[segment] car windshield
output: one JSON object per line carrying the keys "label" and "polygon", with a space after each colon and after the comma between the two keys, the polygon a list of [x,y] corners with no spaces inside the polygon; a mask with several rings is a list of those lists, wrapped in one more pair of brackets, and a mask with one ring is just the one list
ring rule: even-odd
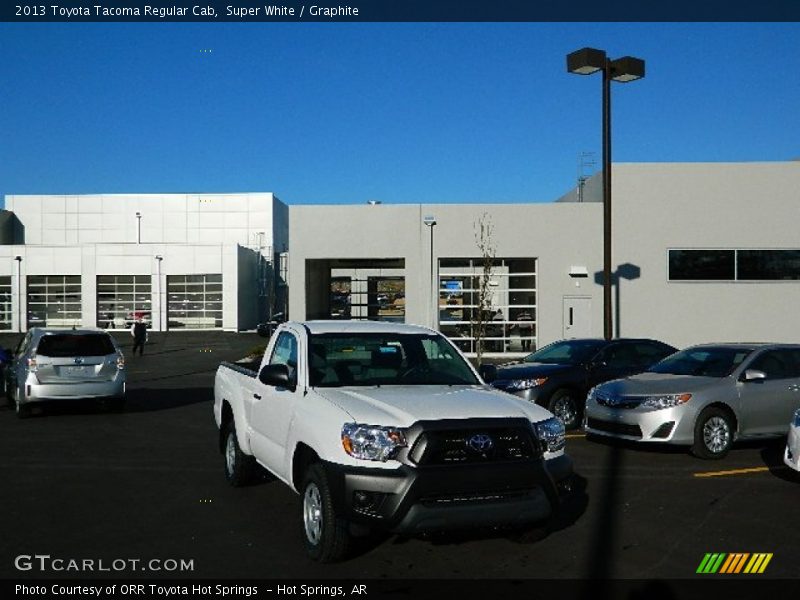
{"label": "car windshield", "polygon": [[749,348],[711,347],[695,347],[681,351],[666,358],[650,368],[648,372],[679,375],[701,376],[722,378],[731,374],[753,350]]}
{"label": "car windshield", "polygon": [[38,344],[37,355],[48,357],[72,357],[105,356],[117,352],[109,336],[105,334],[50,334],[43,337]]}
{"label": "car windshield", "polygon": [[310,337],[309,350],[310,380],[311,386],[326,387],[392,385],[478,385],[479,381],[472,370],[460,354],[440,335],[412,334],[336,333],[332,334],[315,334]]}
{"label": "car windshield", "polygon": [[595,354],[603,346],[603,342],[599,340],[567,340],[551,344],[525,357],[522,362],[535,363],[578,365],[589,361]]}

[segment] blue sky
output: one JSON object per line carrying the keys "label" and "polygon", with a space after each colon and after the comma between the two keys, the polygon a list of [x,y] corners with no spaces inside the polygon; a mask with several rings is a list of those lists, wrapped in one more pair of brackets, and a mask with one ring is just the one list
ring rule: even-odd
{"label": "blue sky", "polygon": [[0,194],[37,194],[273,191],[287,203],[440,202],[516,202],[553,200],[574,186],[579,152],[600,152],[600,76],[578,77],[565,72],[565,54],[586,45],[606,49],[612,57],[630,54],[647,60],[647,78],[613,88],[614,161],[764,161],[800,159],[800,24],[629,24],[461,23],[309,24],[14,24],[0,23]]}

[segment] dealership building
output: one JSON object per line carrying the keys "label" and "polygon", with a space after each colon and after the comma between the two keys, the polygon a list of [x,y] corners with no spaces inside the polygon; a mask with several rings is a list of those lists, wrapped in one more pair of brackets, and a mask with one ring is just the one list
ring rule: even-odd
{"label": "dealership building", "polygon": [[[210,328],[245,331],[286,311],[291,319],[352,318],[389,320],[435,326],[467,352],[474,351],[475,318],[485,320],[488,352],[516,354],[563,337],[603,336],[603,221],[600,179],[599,174],[555,202],[519,204],[434,204],[284,205],[272,193],[62,196],[8,196],[0,218],[0,327],[16,332],[36,325],[121,327],[141,313],[158,330]],[[615,336],[654,337],[680,347],[703,341],[800,341],[800,319],[792,309],[800,300],[800,161],[763,163],[642,163],[613,165],[612,292]]]}

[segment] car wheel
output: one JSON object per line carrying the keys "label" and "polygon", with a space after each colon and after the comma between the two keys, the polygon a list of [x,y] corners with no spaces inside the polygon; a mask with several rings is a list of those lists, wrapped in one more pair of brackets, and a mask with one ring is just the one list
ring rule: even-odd
{"label": "car wheel", "polygon": [[694,437],[694,443],[692,447],[692,453],[699,458],[708,459],[720,459],[727,455],[733,443],[734,429],[732,415],[727,411],[717,407],[709,407],[701,412],[695,424]]}
{"label": "car wheel", "polygon": [[561,419],[567,430],[576,429],[580,421],[580,413],[574,392],[563,389],[555,392],[548,403],[548,410]]}
{"label": "car wheel", "polygon": [[305,475],[302,490],[302,507],[303,535],[306,549],[309,557],[316,561],[323,562],[335,562],[345,557],[348,551],[351,540],[348,523],[337,514],[332,499],[332,494],[323,467],[318,464],[313,464],[308,469]]}
{"label": "car wheel", "polygon": [[234,487],[239,487],[249,484],[253,479],[256,466],[255,460],[253,456],[247,455],[241,451],[236,433],[234,422],[230,421],[226,427],[224,451],[224,467],[225,477],[229,484]]}

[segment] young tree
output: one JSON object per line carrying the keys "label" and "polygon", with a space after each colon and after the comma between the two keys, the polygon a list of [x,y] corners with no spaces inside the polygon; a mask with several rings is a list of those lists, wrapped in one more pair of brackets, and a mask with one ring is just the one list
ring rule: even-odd
{"label": "young tree", "polygon": [[480,253],[482,264],[482,273],[479,279],[477,303],[477,309],[473,309],[471,321],[473,335],[475,342],[476,360],[479,365],[483,354],[487,327],[487,323],[491,318],[490,312],[492,304],[492,291],[490,285],[496,252],[496,246],[493,240],[494,226],[490,217],[485,211],[474,224],[474,232],[476,244]]}

